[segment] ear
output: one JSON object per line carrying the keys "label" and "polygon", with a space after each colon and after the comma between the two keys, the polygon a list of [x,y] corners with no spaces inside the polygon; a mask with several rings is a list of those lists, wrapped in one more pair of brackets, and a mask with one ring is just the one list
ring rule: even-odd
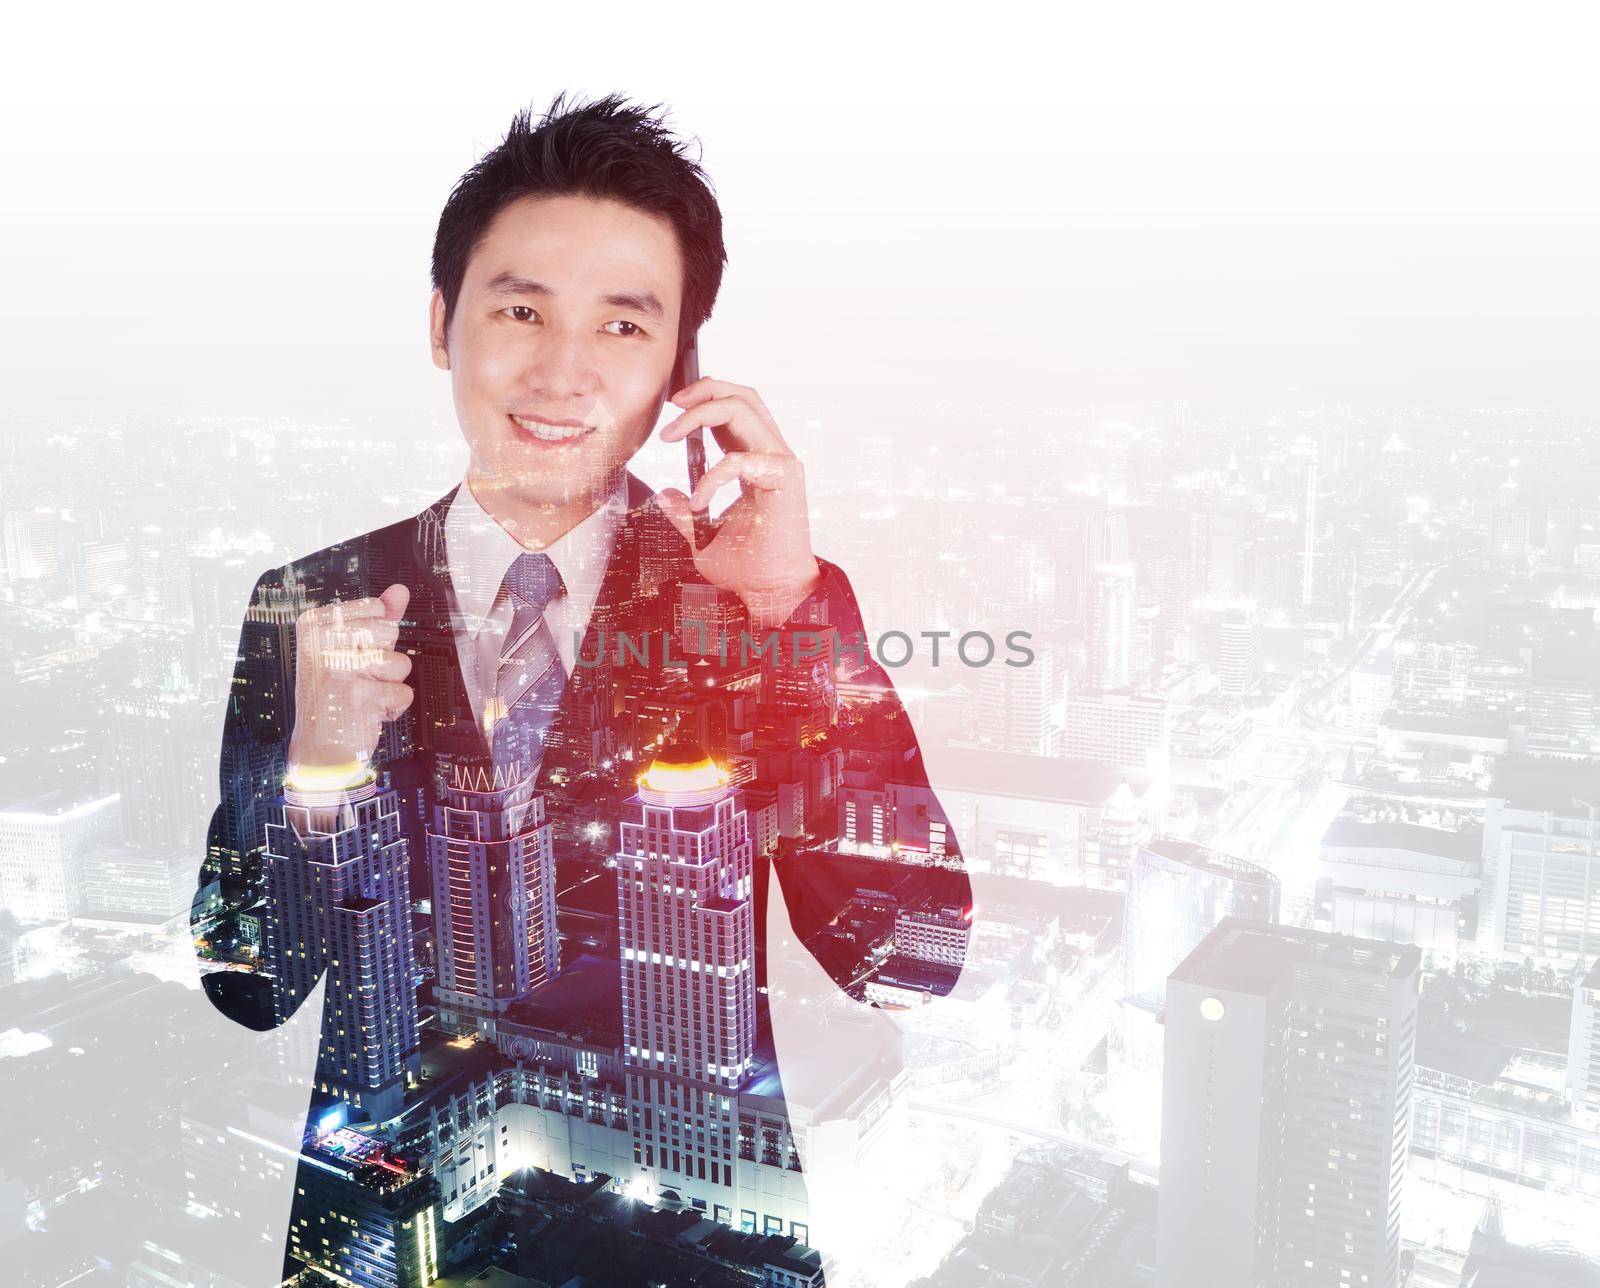
{"label": "ear", "polygon": [[436,289],[430,295],[429,306],[429,330],[432,359],[436,367],[442,370],[449,370],[449,358],[445,325],[445,310],[442,292]]}

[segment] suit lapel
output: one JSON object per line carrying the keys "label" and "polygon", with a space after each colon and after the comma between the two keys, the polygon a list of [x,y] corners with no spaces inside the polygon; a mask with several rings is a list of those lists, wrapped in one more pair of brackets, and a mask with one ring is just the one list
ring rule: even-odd
{"label": "suit lapel", "polygon": [[413,726],[417,747],[430,759],[439,753],[465,754],[486,746],[475,726],[457,652],[451,606],[453,600],[444,535],[446,515],[458,491],[459,484],[413,519],[405,549],[398,553],[412,596],[398,634],[397,648],[412,657],[413,669],[408,681],[417,695],[413,704]]}

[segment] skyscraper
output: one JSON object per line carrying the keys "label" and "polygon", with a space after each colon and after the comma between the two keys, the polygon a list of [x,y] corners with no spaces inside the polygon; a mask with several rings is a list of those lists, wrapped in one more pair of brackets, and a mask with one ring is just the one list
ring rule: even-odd
{"label": "skyscraper", "polygon": [[1263,674],[1264,642],[1263,618],[1255,609],[1244,607],[1226,613],[1218,624],[1218,643],[1217,672],[1221,693],[1230,696],[1241,696],[1253,690]]}
{"label": "skyscraper", "polygon": [[705,583],[690,581],[680,586],[674,612],[675,635],[683,655],[691,657],[701,656],[726,658],[738,656],[740,630],[748,626],[748,614],[737,595]]}
{"label": "skyscraper", "polygon": [[0,906],[21,921],[44,922],[65,920],[79,910],[83,856],[94,846],[111,838],[121,817],[116,795],[102,796],[87,784],[77,791],[61,788],[0,803]]}
{"label": "skyscraper", "polygon": [[1132,558],[1127,512],[1121,508],[1110,506],[1102,496],[1084,515],[1082,523],[1082,543],[1078,553],[1078,587],[1082,619],[1087,620],[1092,611],[1093,588],[1097,569],[1106,564],[1128,564]]}
{"label": "skyscraper", "polygon": [[1398,1283],[1402,1184],[1408,1150],[1420,963],[1418,949],[1230,918],[1209,935],[1168,979],[1162,1112],[1158,1282],[1164,1288],[1327,1288],[1346,1285],[1392,1288]]}
{"label": "skyscraper", "polygon": [[623,808],[618,869],[624,1067],[636,1159],[653,1172],[663,1190],[693,1180],[725,1188],[728,1208],[733,1208],[739,1121],[737,1090],[753,1064],[755,1041],[755,980],[752,847],[747,817],[725,774],[696,743],[675,736],[659,753]]}
{"label": "skyscraper", "polygon": [[351,792],[348,809],[314,809],[298,803],[293,792],[287,792],[282,821],[267,823],[266,877],[267,915],[263,931],[263,960],[278,965],[272,996],[279,1023],[295,1011],[327,971],[325,1011],[316,1080],[319,1088],[348,1102],[374,1123],[383,1121],[402,1109],[406,1074],[419,1068],[419,1031],[411,931],[408,862],[397,795],[370,783]]}
{"label": "skyscraper", "polygon": [[1570,1023],[1566,1083],[1573,1108],[1586,1115],[1600,1114],[1600,960],[1590,969],[1577,971],[1573,983],[1573,1000]]}
{"label": "skyscraper", "polygon": [[1135,605],[1134,568],[1128,564],[1103,564],[1094,569],[1089,600],[1085,689],[1100,691],[1124,688],[1131,682]]}
{"label": "skyscraper", "polygon": [[1302,554],[1300,605],[1306,609],[1311,605],[1317,587],[1316,562],[1318,553],[1316,543],[1317,521],[1317,506],[1319,486],[1319,461],[1315,445],[1306,440],[1297,445],[1296,456],[1300,458],[1304,469],[1304,486]]}
{"label": "skyscraper", "polygon": [[220,802],[207,836],[207,862],[213,871],[228,879],[257,878],[265,841],[265,827],[274,812],[285,773],[283,746],[258,741],[246,730],[235,729],[225,734],[221,754],[222,765]]}
{"label": "skyscraper", "polygon": [[239,643],[239,661],[229,700],[245,705],[253,714],[260,740],[287,742],[292,725],[294,695],[296,619],[308,605],[307,596],[291,565],[290,574],[281,587],[269,586],[258,592],[247,609]]}
{"label": "skyscraper", "polygon": [[60,519],[55,513],[45,509],[31,511],[12,511],[5,515],[3,528],[4,562],[8,577],[11,581],[40,580],[55,575],[60,562]]}
{"label": "skyscraper", "polygon": [[201,759],[212,714],[193,691],[171,688],[162,691],[134,690],[113,698],[108,719],[111,745],[109,751],[115,786],[121,798],[124,839],[135,843],[194,845],[203,841],[207,815],[206,800],[213,787]]}
{"label": "skyscraper", "polygon": [[427,836],[438,954],[437,1002],[441,1026],[494,1036],[496,1020],[510,1004],[555,977],[559,967],[551,825],[544,818],[544,797],[534,791],[533,775],[515,776],[485,767],[450,764]]}
{"label": "skyscraper", "polygon": [[325,1135],[307,1135],[295,1181],[302,1192],[292,1214],[289,1250],[292,1257],[344,1284],[375,1288],[407,1288],[434,1283],[440,1269],[438,1180],[411,1160],[394,1154],[385,1141],[344,1127]]}
{"label": "skyscraper", "polygon": [[1057,678],[1054,650],[1043,644],[1036,646],[1033,663],[1020,669],[997,664],[978,669],[976,679],[977,694],[976,729],[980,742],[998,750],[1034,755],[1050,755],[1055,729],[1053,714],[1057,689]]}
{"label": "skyscraper", "polygon": [[1138,847],[1129,868],[1122,960],[1124,997],[1159,1015],[1165,1003],[1167,977],[1223,919],[1230,916],[1266,925],[1277,922],[1281,890],[1277,879],[1261,867],[1179,838],[1161,837]]}

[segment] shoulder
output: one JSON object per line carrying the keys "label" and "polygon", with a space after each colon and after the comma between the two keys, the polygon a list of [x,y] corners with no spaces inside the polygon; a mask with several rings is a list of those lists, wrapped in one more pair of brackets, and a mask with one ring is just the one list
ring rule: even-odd
{"label": "shoulder", "polygon": [[364,533],[357,534],[295,558],[260,575],[252,595],[252,606],[260,606],[264,600],[301,606],[378,594],[395,580],[410,581],[418,564],[436,561],[443,554],[443,522],[455,488],[422,511]]}

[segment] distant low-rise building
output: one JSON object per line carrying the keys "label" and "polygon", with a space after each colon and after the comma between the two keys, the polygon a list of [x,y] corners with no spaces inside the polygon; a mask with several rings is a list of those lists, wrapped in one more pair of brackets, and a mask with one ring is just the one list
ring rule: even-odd
{"label": "distant low-rise building", "polygon": [[1572,965],[1600,956],[1600,925],[1591,912],[1600,880],[1600,767],[1586,762],[1509,757],[1498,765],[1485,813],[1482,853],[1482,888],[1478,949],[1505,961],[1528,959]]}
{"label": "distant low-rise building", "polygon": [[903,909],[897,914],[895,924],[895,952],[901,956],[959,967],[966,960],[971,931],[972,909],[946,907],[934,909]]}
{"label": "distant low-rise building", "polygon": [[1348,812],[1333,820],[1322,838],[1318,877],[1323,900],[1330,908],[1334,932],[1454,953],[1464,932],[1471,937],[1479,889],[1483,833],[1480,825],[1462,820],[1454,826],[1430,826],[1397,817],[1390,811]]}

